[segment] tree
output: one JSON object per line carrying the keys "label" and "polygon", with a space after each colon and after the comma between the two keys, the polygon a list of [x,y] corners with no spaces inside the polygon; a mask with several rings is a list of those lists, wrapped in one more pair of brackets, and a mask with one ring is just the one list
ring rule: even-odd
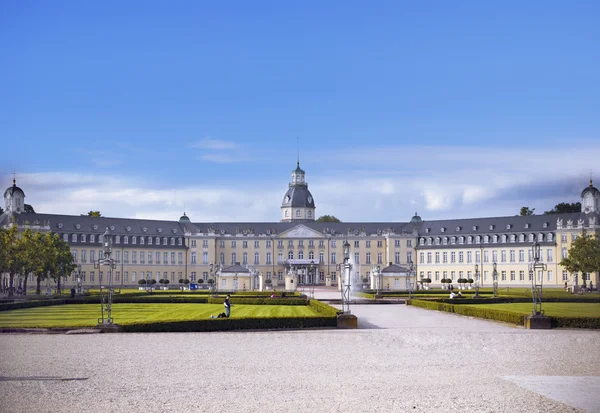
{"label": "tree", "polygon": [[531,209],[529,207],[523,206],[520,211],[520,216],[529,216],[534,215],[535,208]]}
{"label": "tree", "polygon": [[0,215],[4,213],[4,211],[2,207],[0,207]]}
{"label": "tree", "polygon": [[332,215],[324,215],[320,217],[315,221],[320,223],[327,222],[332,222],[339,223],[341,222],[339,219]]}
{"label": "tree", "polygon": [[20,250],[23,246],[18,237],[17,227],[13,225],[12,227],[7,230],[2,230],[1,234],[0,248],[3,252],[0,264],[0,273],[5,272],[9,274],[9,287],[8,296],[11,297],[14,295],[14,276],[22,271],[23,266],[21,260],[23,256]]}
{"label": "tree", "polygon": [[572,243],[568,253],[568,258],[563,258],[560,263],[568,272],[573,273],[581,272],[586,273],[600,272],[600,239],[596,236],[590,236],[585,231]]}
{"label": "tree", "polygon": [[102,217],[101,213],[99,212],[101,211],[89,211],[87,214],[87,216],[94,217]]}
{"label": "tree", "polygon": [[545,211],[544,214],[568,213],[577,212],[581,212],[581,204],[580,202],[572,203],[563,203],[565,202],[555,205],[554,209],[553,209],[549,211]]}
{"label": "tree", "polygon": [[27,213],[35,213],[35,211],[33,207],[29,204],[24,204],[24,212]]}

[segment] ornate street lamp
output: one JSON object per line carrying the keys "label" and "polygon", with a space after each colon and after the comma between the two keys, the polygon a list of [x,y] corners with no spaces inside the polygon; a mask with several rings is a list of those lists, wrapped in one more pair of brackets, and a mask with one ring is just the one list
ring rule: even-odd
{"label": "ornate street lamp", "polygon": [[383,278],[380,265],[377,265],[374,270],[375,283],[376,289],[376,297],[380,297],[381,293]]}
{"label": "ornate street lamp", "polygon": [[112,253],[113,237],[108,228],[108,226],[103,236],[103,247],[104,257],[99,257],[97,261],[93,263],[95,269],[101,269],[102,265],[108,267],[107,276],[107,286],[105,287],[102,282],[100,283],[101,305],[101,316],[98,320],[99,325],[108,326],[113,326],[113,319],[111,314],[112,310],[112,302],[114,293],[112,279],[112,270],[116,268],[116,261],[110,258]]}
{"label": "ornate street lamp", "polygon": [[83,294],[82,287],[82,280],[81,278],[82,268],[81,264],[78,264],[77,269],[76,289],[77,294]]}
{"label": "ornate street lamp", "polygon": [[[532,247],[533,262],[530,266],[530,271],[532,283],[531,290],[532,288],[532,294],[533,306],[532,315],[535,316],[543,315],[542,304],[543,275],[543,273],[546,269],[546,264],[540,263],[541,259],[541,248],[539,243],[535,242]],[[538,272],[541,274],[538,281],[537,278]]]}
{"label": "ornate street lamp", "polygon": [[345,273],[341,281],[343,283],[345,280],[345,284],[342,284],[342,307],[344,314],[350,314],[350,297],[351,279],[350,281],[352,266],[349,261],[350,257],[350,243],[346,240],[343,245],[343,269]]}
{"label": "ornate street lamp", "polygon": [[309,270],[309,278],[311,281],[310,288],[310,292],[311,298],[314,298],[315,280],[315,271],[314,260],[311,260]]}
{"label": "ornate street lamp", "polygon": [[498,282],[497,263],[495,262],[493,262],[493,270],[492,274],[493,280],[493,297],[497,297],[498,295]]}
{"label": "ornate street lamp", "polygon": [[237,292],[238,286],[238,273],[236,272],[233,279],[233,291],[236,292]]}
{"label": "ornate street lamp", "polygon": [[479,265],[477,264],[475,264],[475,293],[474,297],[479,297]]}
{"label": "ornate street lamp", "polygon": [[409,293],[409,299],[413,298],[412,297],[412,294],[413,284],[411,280],[412,278],[415,274],[414,264],[411,259],[408,264],[409,264],[409,271],[406,286]]}

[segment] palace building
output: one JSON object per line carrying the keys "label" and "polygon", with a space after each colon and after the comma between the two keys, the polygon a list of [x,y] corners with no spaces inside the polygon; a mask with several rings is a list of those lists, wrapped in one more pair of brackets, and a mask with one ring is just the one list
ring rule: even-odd
{"label": "palace building", "polygon": [[[426,221],[416,214],[408,222],[364,222],[316,223],[316,204],[298,162],[282,201],[280,222],[194,222],[185,213],[177,220],[169,221],[64,215],[24,212],[25,192],[14,183],[4,193],[5,212],[0,216],[0,226],[7,228],[15,224],[21,230],[49,231],[60,235],[69,245],[80,270],[67,278],[67,284],[79,277],[86,286],[98,286],[103,280],[104,272],[93,267],[103,255],[102,238],[107,228],[113,236],[113,257],[118,265],[112,275],[114,285],[136,285],[140,279],[168,279],[172,285],[185,278],[192,283],[216,281],[220,290],[256,289],[265,280],[275,288],[283,288],[287,274],[294,273],[301,284],[339,285],[340,265],[343,261],[343,243],[350,243],[353,284],[362,284],[365,278],[372,281],[374,269],[379,266],[383,289],[406,289],[406,276],[416,279],[430,278],[432,286],[440,286],[442,278],[455,281],[460,278],[479,280],[484,285],[491,285],[493,265],[496,265],[499,286],[529,286],[533,276],[542,278],[544,285],[560,287],[574,279],[558,263],[566,256],[571,244],[584,230],[592,234],[600,230],[600,192],[590,183],[581,193],[582,211],[577,213],[442,220]],[[532,246],[536,241],[540,244],[546,271],[536,274],[529,274]],[[598,274],[579,274],[579,284],[584,279],[598,285]]]}

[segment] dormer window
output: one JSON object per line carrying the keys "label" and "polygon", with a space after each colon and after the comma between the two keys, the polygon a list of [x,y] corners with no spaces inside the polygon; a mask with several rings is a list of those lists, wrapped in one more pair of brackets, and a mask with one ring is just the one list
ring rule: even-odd
{"label": "dormer window", "polygon": [[175,245],[175,238],[171,238],[170,244],[173,246]]}
{"label": "dormer window", "polygon": [[477,244],[481,243],[481,236],[477,235],[479,236],[476,236],[476,243],[479,243]]}
{"label": "dormer window", "polygon": [[507,235],[503,234],[502,237],[502,243],[506,243],[507,239]]}
{"label": "dormer window", "polygon": [[507,224],[506,227],[507,230],[509,230],[513,227],[512,226],[511,224]]}
{"label": "dormer window", "polygon": [[525,224],[525,229],[529,229],[530,228],[530,224],[528,223]]}
{"label": "dormer window", "polygon": [[441,227],[441,232],[444,233],[445,231],[445,227]]}
{"label": "dormer window", "polygon": [[90,243],[95,243],[95,236],[96,235],[92,234],[90,236]]}
{"label": "dormer window", "polygon": [[435,245],[440,245],[440,239],[438,236],[435,241]]}
{"label": "dormer window", "polygon": [[544,222],[543,224],[543,228],[547,228],[549,224],[547,223],[549,222]]}
{"label": "dormer window", "polygon": [[86,242],[86,238],[85,234],[81,234],[80,241],[80,242],[84,243]]}
{"label": "dormer window", "polygon": [[126,229],[127,232],[130,232],[131,231],[131,227],[129,226],[127,226]]}
{"label": "dormer window", "polygon": [[134,244],[135,246],[137,239],[136,241],[136,237],[134,236],[132,236],[132,244]]}
{"label": "dormer window", "polygon": [[459,244],[462,244],[460,245],[464,244],[464,237],[462,236],[460,237],[459,238]]}
{"label": "dormer window", "polygon": [[120,244],[120,237],[121,236],[117,235],[115,237],[115,242],[116,244]]}
{"label": "dormer window", "polygon": [[60,229],[64,228],[63,227],[63,224],[62,223],[58,223],[57,227]]}
{"label": "dormer window", "polygon": [[467,239],[467,243],[470,244],[472,244],[473,240],[473,237],[471,236],[470,235]]}
{"label": "dormer window", "polygon": [[72,241],[73,243],[77,242],[77,236],[76,234],[72,234]]}
{"label": "dormer window", "polygon": [[513,244],[516,240],[516,238],[515,234],[512,234],[510,238],[510,240]]}
{"label": "dormer window", "polygon": [[524,234],[520,234],[519,237],[519,242],[524,242],[525,240],[525,236]]}
{"label": "dormer window", "polygon": [[148,240],[148,245],[152,245],[152,237],[149,237]]}
{"label": "dormer window", "polygon": [[448,243],[448,237],[444,237],[443,240],[443,245],[447,245]]}
{"label": "dormer window", "polygon": [[124,236],[124,244],[128,244],[129,242],[129,238],[128,236]]}
{"label": "dormer window", "polygon": [[430,228],[425,228],[425,232],[428,233],[430,232]]}
{"label": "dormer window", "polygon": [[473,226],[472,229],[473,231],[477,231],[478,227],[479,226]]}
{"label": "dormer window", "polygon": [[456,229],[457,232],[461,231],[461,227],[459,226],[457,226]]}
{"label": "dormer window", "polygon": [[455,245],[456,243],[456,237],[453,236],[451,239],[451,245]]}
{"label": "dormer window", "polygon": [[[93,229],[96,230],[98,230],[98,225],[94,224],[96,225],[93,225]],[[114,231],[114,226],[112,227],[113,229]]]}
{"label": "dormer window", "polygon": [[489,228],[489,230],[494,230],[495,226],[494,225],[490,225]]}
{"label": "dormer window", "polygon": [[162,233],[162,228],[158,228],[157,231],[160,233]]}
{"label": "dormer window", "polygon": [[497,243],[498,241],[498,235],[494,235],[493,238],[493,243]]}
{"label": "dormer window", "polygon": [[160,237],[155,237],[155,243],[156,245],[160,245]]}
{"label": "dormer window", "polygon": [[145,243],[145,239],[142,235],[142,237],[140,237],[140,245],[144,245]]}
{"label": "dormer window", "polygon": [[178,238],[178,245],[181,246],[182,244],[182,239],[180,238]]}

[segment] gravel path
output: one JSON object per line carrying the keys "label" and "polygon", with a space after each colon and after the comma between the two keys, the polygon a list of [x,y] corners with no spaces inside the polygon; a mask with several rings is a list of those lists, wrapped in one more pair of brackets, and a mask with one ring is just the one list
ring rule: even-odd
{"label": "gravel path", "polygon": [[600,332],[575,330],[532,331],[496,323],[400,305],[356,305],[351,309],[360,319],[360,330],[313,330],[309,331],[143,334],[61,335],[0,335],[0,410],[7,412],[295,412],[542,412],[600,411]]}

